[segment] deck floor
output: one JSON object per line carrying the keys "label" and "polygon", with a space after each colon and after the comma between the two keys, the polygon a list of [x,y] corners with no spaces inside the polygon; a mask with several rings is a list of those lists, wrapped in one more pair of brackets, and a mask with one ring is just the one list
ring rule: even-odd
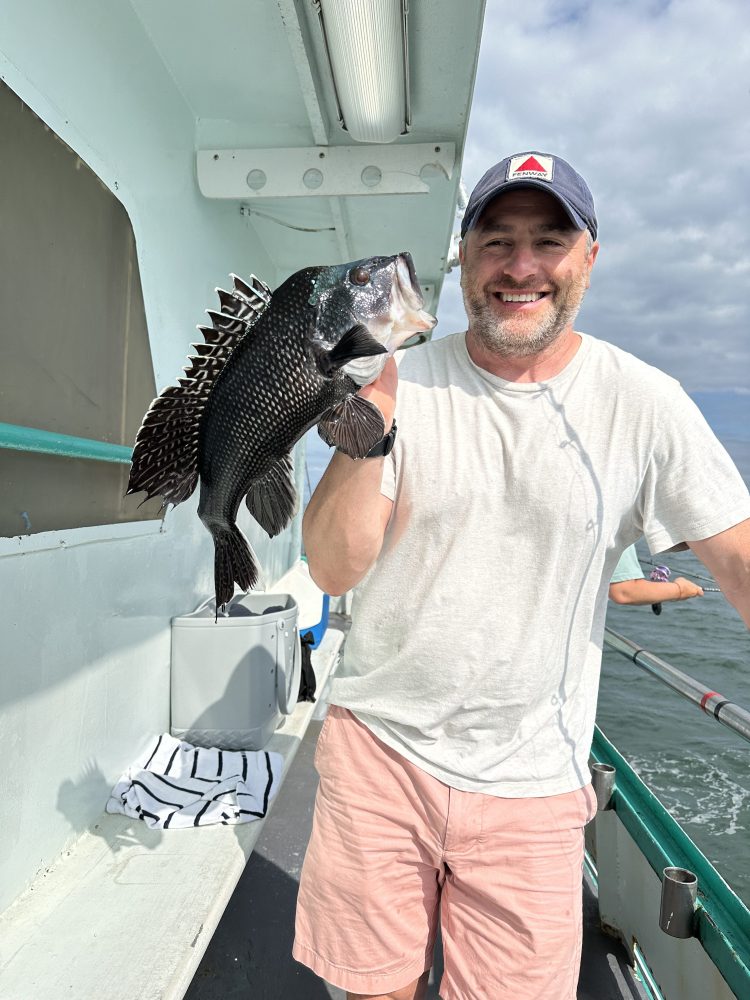
{"label": "deck floor", "polygon": [[[322,722],[313,720],[258,842],[187,993],[186,1000],[346,1000],[344,991],[326,984],[291,958],[295,906],[299,875],[311,827],[317,776],[312,765],[315,745]],[[646,995],[630,970],[624,948],[597,929],[597,901],[590,885],[584,879],[584,914],[585,926],[582,969],[577,1000],[646,1000]],[[431,976],[428,998],[439,998],[440,957],[438,953]]]}

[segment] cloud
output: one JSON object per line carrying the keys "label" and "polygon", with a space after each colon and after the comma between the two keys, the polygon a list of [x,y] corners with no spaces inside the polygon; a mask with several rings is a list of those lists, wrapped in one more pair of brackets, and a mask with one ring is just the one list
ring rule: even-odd
{"label": "cloud", "polygon": [[[535,149],[565,156],[588,180],[596,199],[602,247],[577,327],[627,349],[678,378],[688,391],[750,389],[750,199],[746,188],[750,170],[750,89],[746,68],[750,59],[750,27],[745,0],[676,0],[672,3],[639,1],[605,3],[532,0],[525,6],[488,0],[477,80],[462,173],[469,191],[491,163],[513,152]],[[445,281],[439,313],[439,334],[466,327],[456,269]]]}

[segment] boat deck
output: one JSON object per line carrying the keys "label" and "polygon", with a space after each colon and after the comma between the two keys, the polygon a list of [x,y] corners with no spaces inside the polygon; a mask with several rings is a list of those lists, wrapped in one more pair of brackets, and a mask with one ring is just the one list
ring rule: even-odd
{"label": "boat deck", "polygon": [[[346,1000],[344,991],[326,984],[291,957],[295,905],[300,871],[311,827],[317,778],[313,763],[315,745],[322,722],[313,718],[282,789],[250,859],[185,996],[187,1000],[265,1000]],[[647,1000],[647,995],[633,975],[622,945],[602,933],[597,924],[597,901],[592,885],[584,878],[584,937],[582,970],[577,1000]],[[439,953],[431,974],[428,998],[437,998],[441,970]]]}

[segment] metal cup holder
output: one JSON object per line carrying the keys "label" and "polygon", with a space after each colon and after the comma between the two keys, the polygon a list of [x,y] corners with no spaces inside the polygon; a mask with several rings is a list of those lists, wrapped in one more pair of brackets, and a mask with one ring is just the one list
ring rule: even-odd
{"label": "metal cup holder", "polygon": [[663,874],[659,923],[662,930],[670,936],[683,939],[693,937],[695,930],[695,910],[697,895],[697,876],[685,868],[669,867],[664,869]]}
{"label": "metal cup holder", "polygon": [[597,804],[597,811],[602,811],[611,809],[611,802],[613,793],[615,786],[616,768],[611,765],[597,762],[590,765],[592,777],[592,786],[596,796]]}

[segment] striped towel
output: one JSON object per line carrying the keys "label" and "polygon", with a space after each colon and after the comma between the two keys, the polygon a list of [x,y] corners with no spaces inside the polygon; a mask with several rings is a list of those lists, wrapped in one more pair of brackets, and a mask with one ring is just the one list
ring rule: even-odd
{"label": "striped towel", "polygon": [[107,812],[143,819],[150,828],[168,829],[194,827],[217,823],[232,825],[266,817],[270,800],[276,795],[283,767],[283,757],[278,753],[262,751],[225,751],[215,748],[198,748],[164,733],[121,777],[115,786],[106,807]]}

